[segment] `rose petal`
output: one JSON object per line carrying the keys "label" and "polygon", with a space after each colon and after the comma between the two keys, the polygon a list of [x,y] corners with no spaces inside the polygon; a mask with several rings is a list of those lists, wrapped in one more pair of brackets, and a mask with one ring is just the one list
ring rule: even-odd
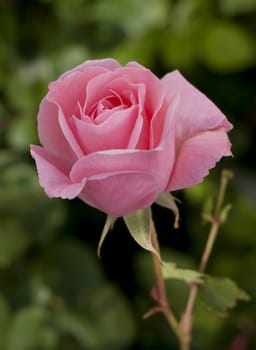
{"label": "rose petal", "polygon": [[71,127],[70,123],[74,120],[70,118],[71,119],[69,123],[68,122],[66,118],[64,116],[61,109],[59,109],[59,121],[60,127],[70,147],[73,151],[77,158],[83,157],[84,155],[84,153],[78,142],[77,138],[75,137],[74,132]]}
{"label": "rose petal", "polygon": [[114,70],[121,67],[119,63],[115,60],[110,58],[105,58],[107,59],[89,60],[88,60],[72,69],[66,72],[59,77],[59,79],[63,79],[65,78],[72,73],[75,72],[79,71],[82,72],[89,67],[103,67],[107,69],[108,70]]}
{"label": "rose petal", "polygon": [[75,71],[63,79],[55,81],[49,84],[49,92],[46,98],[51,102],[57,104],[62,110],[65,116],[66,117],[70,117],[74,112],[77,106],[78,101],[82,107],[84,104],[87,84],[94,78],[99,75],[102,75],[108,71],[103,67],[88,67],[85,71],[81,72],[79,71]]}
{"label": "rose petal", "polygon": [[80,120],[76,118],[73,119],[76,129],[76,133],[81,144],[83,148],[84,153],[89,153],[108,149],[127,148],[128,142],[136,121],[138,112],[138,106],[131,106],[133,107],[123,110],[118,110],[114,112],[109,111],[110,115],[103,123],[97,125]]}
{"label": "rose petal", "polygon": [[209,99],[186,80],[178,71],[173,71],[175,72],[169,73],[162,78],[162,83],[169,103],[172,103],[172,99],[179,97],[179,105],[178,105],[174,116],[175,120],[175,125],[176,143],[179,145],[187,139],[194,136],[202,131],[213,130],[217,128],[224,128],[227,132],[233,127],[227,120],[225,116]]}
{"label": "rose petal", "polygon": [[150,70],[131,67],[127,67],[119,68],[115,72],[120,74],[127,79],[130,83],[139,84],[145,85],[146,89],[145,103],[145,107],[147,110],[147,114],[150,119],[158,112],[162,105],[165,97],[164,92],[163,86],[161,80],[156,77]]}
{"label": "rose petal", "polygon": [[95,177],[108,176],[119,172],[140,173],[146,173],[155,178],[158,188],[159,193],[164,191],[168,183],[173,164],[173,154],[171,149],[162,150],[160,149],[155,149],[150,151],[138,150],[112,150],[92,153],[78,160],[74,165],[71,171],[70,176],[71,180],[76,183],[81,181],[85,177],[91,179]]}
{"label": "rose petal", "polygon": [[68,175],[69,170],[68,166],[64,163],[60,161],[60,159],[46,151],[45,149],[39,146],[31,145],[31,156],[35,159],[39,177],[39,183],[44,189],[48,197],[58,197],[72,199],[78,196],[84,187],[87,180],[83,178],[80,182],[76,183],[72,183]]}
{"label": "rose petal", "polygon": [[148,69],[146,68],[137,62],[135,61],[130,61],[132,62],[128,62],[125,67],[133,68],[144,69]]}
{"label": "rose petal", "polygon": [[90,205],[114,217],[119,217],[135,211],[142,208],[149,207],[155,200],[158,194],[158,186],[156,183],[156,179],[150,175],[145,173],[132,173],[126,172],[122,173],[117,173],[97,179],[88,179],[85,188],[80,196],[81,199]]}
{"label": "rose petal", "polygon": [[48,101],[46,96],[42,101],[40,105],[38,116],[38,128],[39,136],[41,143],[45,148],[47,150],[59,157],[71,163],[74,158],[74,155],[70,148],[70,147],[61,129],[59,124],[58,113],[58,106],[55,104]]}
{"label": "rose petal", "polygon": [[[163,86],[161,80],[156,77],[150,70],[146,69],[142,69],[132,64],[121,69],[117,69],[116,72],[122,72],[122,75],[127,77],[131,83],[144,85],[144,96],[143,110],[145,114],[142,114],[144,119],[143,124],[147,126],[148,130],[147,131],[149,142],[149,147],[152,148],[156,147],[159,143],[161,135],[164,119],[164,115],[162,112],[166,106],[164,91]],[[143,146],[141,146],[142,142],[144,136],[141,136],[138,143],[137,148],[145,148],[145,141]],[[136,132],[132,139],[136,140]],[[149,124],[147,125],[146,120]]]}
{"label": "rose petal", "polygon": [[86,88],[86,97],[84,105],[84,114],[91,115],[92,111],[98,103],[104,99],[105,97],[109,97],[110,95],[118,97],[120,100],[120,104],[125,104],[128,106],[135,103],[139,102],[130,100],[139,94],[137,92],[138,88],[138,84],[136,85],[131,82],[119,72],[114,72],[108,72],[96,77],[89,82]]}
{"label": "rose petal", "polygon": [[218,161],[224,156],[228,156],[232,155],[230,150],[231,146],[230,142],[224,129],[213,131],[208,131],[188,139],[183,145],[179,152],[172,176],[168,185],[165,191],[172,191],[192,186],[201,182],[205,176],[209,174],[209,169],[213,168]]}

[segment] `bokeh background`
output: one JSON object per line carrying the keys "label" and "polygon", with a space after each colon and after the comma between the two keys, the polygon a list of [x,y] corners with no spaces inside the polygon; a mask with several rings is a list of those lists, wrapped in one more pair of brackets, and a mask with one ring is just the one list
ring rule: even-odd
{"label": "bokeh background", "polygon": [[[173,216],[167,210],[154,206],[153,211],[164,255],[184,266],[197,266],[207,236],[208,226],[202,224],[201,211],[206,199],[216,196],[221,168],[228,167],[236,174],[228,190],[227,200],[233,207],[227,223],[222,228],[207,271],[217,276],[229,276],[251,295],[251,302],[242,302],[224,318],[207,308],[200,298],[197,304],[194,325],[193,350],[217,349],[242,350],[256,348],[256,186],[255,182],[256,94],[256,0],[0,0],[0,350],[59,350],[152,349],[156,350],[177,349],[177,343],[160,314],[143,322],[142,315],[154,304],[148,292],[153,285],[150,256],[134,243],[120,219],[102,247],[102,259],[96,257],[96,249],[105,218],[104,214],[87,206],[78,200],[68,201],[47,198],[39,186],[34,164],[29,154],[29,143],[37,143],[36,118],[40,101],[47,91],[47,85],[60,74],[87,59],[109,57],[114,57],[124,64],[131,60],[135,60],[148,67],[160,77],[167,72],[176,69],[213,100],[223,111],[234,125],[234,129],[230,135],[233,145],[234,158],[221,161],[202,184],[174,194],[181,199],[181,228],[176,231],[172,228]],[[182,311],[187,289],[180,283],[173,281],[167,284],[171,303],[178,314]]]}

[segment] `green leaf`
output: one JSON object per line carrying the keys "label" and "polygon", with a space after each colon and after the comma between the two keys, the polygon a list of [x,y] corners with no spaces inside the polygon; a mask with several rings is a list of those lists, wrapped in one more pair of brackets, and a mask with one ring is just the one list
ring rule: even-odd
{"label": "green leaf", "polygon": [[123,218],[128,229],[130,233],[136,242],[143,248],[147,250],[156,254],[159,258],[160,259],[159,255],[152,245],[151,236],[150,222],[151,220],[151,209],[149,208],[143,208],[145,209],[140,209],[133,213],[127,215],[123,217]]}
{"label": "green leaf", "polygon": [[175,228],[177,229],[179,226],[179,210],[176,204],[176,201],[178,201],[172,194],[167,192],[162,192],[158,197],[156,201],[157,204],[169,209],[173,212],[175,216],[174,227]]}
{"label": "green leaf", "polygon": [[98,246],[97,253],[100,258],[100,254],[101,248],[106,236],[111,229],[113,228],[114,224],[117,219],[117,218],[109,216],[107,216],[105,224],[102,232]]}
{"label": "green leaf", "polygon": [[228,204],[221,210],[220,215],[220,221],[223,223],[225,223],[227,220],[229,213],[232,208],[232,205],[230,204]]}
{"label": "green leaf", "polygon": [[162,270],[164,279],[176,279],[184,281],[184,282],[189,284],[191,283],[195,283],[199,284],[203,283],[203,274],[193,270],[187,269],[178,268],[175,263],[171,262],[163,262]]}
{"label": "green leaf", "polygon": [[212,216],[213,208],[213,199],[212,197],[208,197],[203,204],[203,208],[202,211],[203,215]]}
{"label": "green leaf", "polygon": [[203,300],[207,303],[208,307],[216,312],[221,316],[225,316],[229,309],[233,308],[236,304],[238,300],[249,301],[250,299],[249,295],[238,287],[235,282],[228,278],[219,278],[208,276],[206,276],[205,281],[200,290],[200,295]]}

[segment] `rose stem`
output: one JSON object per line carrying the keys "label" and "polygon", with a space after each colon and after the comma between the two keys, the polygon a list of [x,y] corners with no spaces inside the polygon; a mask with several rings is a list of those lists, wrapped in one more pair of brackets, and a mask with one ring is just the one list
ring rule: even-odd
{"label": "rose stem", "polygon": [[[211,226],[207,242],[199,265],[198,271],[202,273],[204,272],[217,237],[220,226],[223,222],[221,219],[221,213],[225,195],[228,182],[232,176],[231,172],[224,170],[222,173],[219,191],[217,199],[216,206],[214,211],[214,215],[207,219],[211,222]],[[194,306],[197,296],[199,288],[198,284],[191,284],[190,291],[185,311],[183,315],[181,320],[180,327],[186,336],[185,338],[188,344],[188,350],[190,345],[191,340],[192,318],[192,314]]]}
{"label": "rose stem", "polygon": [[[163,277],[162,270],[161,261],[158,256],[153,252],[152,255],[154,270],[156,286],[156,298],[159,304],[159,306],[151,309],[146,317],[151,315],[159,311],[163,313],[166,319],[170,326],[173,330],[180,342],[181,346],[180,350],[189,350],[184,344],[184,335],[180,328],[179,324],[170,307],[169,304]],[[160,257],[160,249],[157,237],[155,226],[153,221],[151,218],[151,234],[152,244],[154,248]]]}

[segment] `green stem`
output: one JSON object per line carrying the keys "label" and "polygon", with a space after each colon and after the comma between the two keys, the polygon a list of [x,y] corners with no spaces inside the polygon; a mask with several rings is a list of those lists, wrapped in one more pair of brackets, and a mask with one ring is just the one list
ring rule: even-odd
{"label": "green stem", "polygon": [[[199,265],[198,271],[202,273],[205,271],[207,264],[215,242],[219,231],[220,225],[222,224],[221,219],[221,213],[227,186],[229,180],[232,176],[231,172],[224,170],[222,173],[219,191],[213,217],[211,217],[211,226],[207,242]],[[187,349],[189,349],[191,340],[192,320],[192,315],[193,311],[199,288],[198,284],[192,284],[190,287],[190,291],[185,311],[182,317],[181,321],[180,326],[182,330],[186,336],[184,337],[187,339],[188,345]]]}
{"label": "green stem", "polygon": [[[152,253],[152,257],[154,269],[155,278],[156,286],[156,298],[159,305],[158,307],[152,309],[152,312],[149,312],[148,315],[161,311],[164,315],[171,328],[174,332],[179,340],[180,344],[180,350],[189,350],[184,339],[184,335],[179,326],[179,324],[173,312],[172,311],[168,301],[162,270],[161,261],[158,256],[154,253]],[[153,221],[151,218],[151,234],[152,244],[154,248],[160,257],[160,249],[157,237],[155,226]]]}

